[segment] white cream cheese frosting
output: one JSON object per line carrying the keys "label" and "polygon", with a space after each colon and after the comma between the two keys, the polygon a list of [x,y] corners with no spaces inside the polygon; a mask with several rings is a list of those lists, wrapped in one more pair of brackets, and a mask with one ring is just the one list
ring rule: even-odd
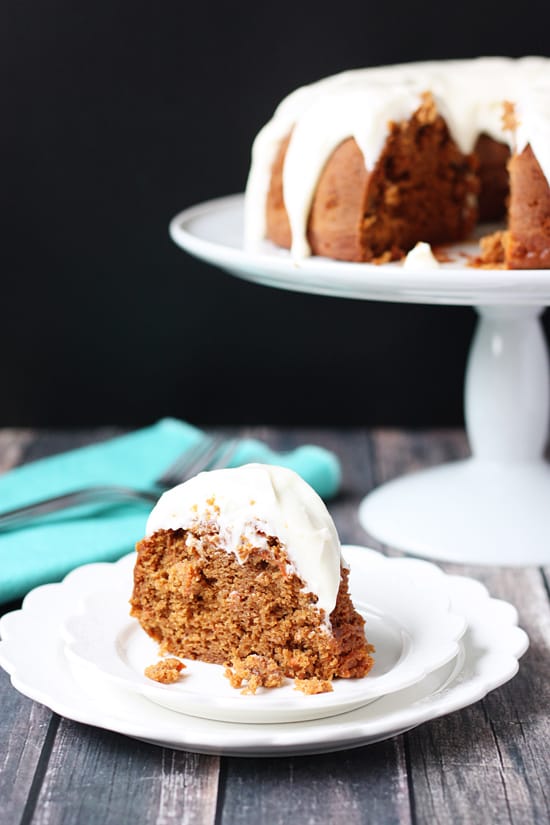
{"label": "white cream cheese frosting", "polygon": [[441,266],[433,253],[430,244],[423,242],[418,242],[415,246],[407,255],[403,263],[403,268],[407,270],[414,271],[430,269],[436,269]]}
{"label": "white cream cheese frosting", "polygon": [[503,104],[507,102],[515,103],[519,126],[517,133],[518,152],[529,143],[550,184],[550,59],[539,57],[513,58],[487,57],[478,59],[415,63],[348,71],[298,89],[285,98],[255,140],[245,199],[245,248],[257,250],[266,233],[266,202],[272,166],[282,141],[290,134],[283,172],[283,195],[291,229],[293,258],[299,259],[311,254],[306,235],[308,217],[316,186],[323,167],[338,144],[350,137],[355,139],[363,155],[367,171],[373,168],[384,145],[390,123],[408,119],[419,106],[425,93],[430,92],[456,143],[465,154],[472,151],[479,136],[483,133],[514,148],[515,135],[503,128]]}
{"label": "white cream cheese frosting", "polygon": [[324,609],[327,620],[335,605],[340,581],[340,567],[343,563],[338,535],[332,519],[323,501],[303,479],[291,470],[275,465],[249,464],[236,468],[204,472],[164,493],[150,514],[146,528],[147,536],[161,530],[189,529],[201,522],[214,520],[218,528],[222,546],[240,560],[239,549],[245,541],[261,549],[268,549],[268,537],[276,537],[283,545],[292,567],[305,584],[305,588],[318,596],[317,607]]}

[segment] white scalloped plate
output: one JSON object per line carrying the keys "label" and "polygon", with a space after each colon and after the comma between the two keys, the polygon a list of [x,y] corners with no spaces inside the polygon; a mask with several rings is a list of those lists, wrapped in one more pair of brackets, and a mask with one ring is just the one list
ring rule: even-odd
{"label": "white scalloped plate", "polygon": [[465,618],[450,612],[450,599],[444,587],[438,586],[443,573],[431,565],[416,565],[411,571],[378,554],[372,555],[359,548],[348,547],[345,552],[351,567],[350,587],[356,607],[366,618],[367,637],[376,649],[375,666],[366,678],[335,680],[332,692],[309,696],[297,691],[289,678],[280,689],[261,689],[253,696],[243,694],[229,685],[222,666],[185,660],[186,668],[177,684],[162,685],[144,676],[144,668],[158,660],[157,646],[128,614],[128,598],[131,591],[133,556],[127,557],[127,562],[113,567],[100,588],[84,598],[79,615],[68,617],[63,627],[67,658],[96,667],[99,675],[172,710],[214,720],[244,723],[264,723],[304,721],[344,713],[380,697],[410,686],[455,657],[458,652],[458,641],[466,629]]}
{"label": "white scalloped plate", "polygon": [[[438,585],[450,594],[453,610],[467,619],[468,629],[461,642],[459,656],[412,686],[348,713],[321,720],[280,724],[250,724],[223,723],[179,714],[152,703],[136,693],[98,678],[95,666],[80,665],[71,669],[64,654],[61,627],[90,591],[94,591],[116,565],[94,564],[76,569],[60,584],[46,585],[36,589],[26,598],[22,608],[0,619],[0,664],[11,673],[13,686],[27,696],[74,720],[112,730],[152,743],[196,752],[253,755],[317,753],[356,747],[396,735],[423,722],[469,705],[514,676],[518,668],[518,658],[528,649],[527,635],[517,627],[517,613],[511,605],[490,598],[485,588],[471,579],[437,574]],[[394,568],[409,569],[412,576],[418,565],[437,570],[433,565],[413,559],[396,559]],[[361,549],[361,553],[378,556],[373,550]]]}

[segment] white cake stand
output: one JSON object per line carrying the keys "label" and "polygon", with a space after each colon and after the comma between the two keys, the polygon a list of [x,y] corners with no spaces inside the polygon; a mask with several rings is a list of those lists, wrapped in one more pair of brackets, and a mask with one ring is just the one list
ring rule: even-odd
{"label": "white cake stand", "polygon": [[480,315],[471,349],[465,380],[465,416],[472,457],[419,472],[388,482],[367,495],[360,508],[360,521],[369,533],[391,546],[425,557],[465,563],[525,565],[550,563],[550,467],[542,458],[548,435],[550,392],[548,353],[539,316],[550,301],[550,270],[506,271],[468,268],[460,252],[475,254],[477,244],[457,245],[449,250],[455,261],[434,269],[409,271],[400,262],[381,266],[340,262],[314,257],[295,264],[286,252],[265,243],[257,254],[242,250],[243,195],[236,195],[198,205],[176,216],[169,227],[173,240],[186,251],[241,278],[277,288],[366,300],[474,306]]}

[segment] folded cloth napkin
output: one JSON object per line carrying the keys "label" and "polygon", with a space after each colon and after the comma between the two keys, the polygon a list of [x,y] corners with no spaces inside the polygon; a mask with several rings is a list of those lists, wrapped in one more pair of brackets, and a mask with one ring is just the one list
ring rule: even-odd
{"label": "folded cloth napkin", "polygon": [[[40,583],[58,580],[72,569],[84,563],[115,560],[131,550],[136,542],[143,536],[150,503],[133,502],[106,506],[67,510],[25,528],[0,533],[0,603],[18,598]],[[163,419],[152,426],[103,442],[37,461],[0,475],[0,510],[5,511],[75,489],[98,484],[118,484],[147,489],[183,451],[197,443],[204,435],[198,428],[174,419]],[[320,447],[307,445],[286,453],[276,453],[259,441],[247,439],[241,441],[229,464],[237,466],[251,461],[283,465],[296,471],[326,499],[337,493],[340,482],[340,465],[334,454]]]}

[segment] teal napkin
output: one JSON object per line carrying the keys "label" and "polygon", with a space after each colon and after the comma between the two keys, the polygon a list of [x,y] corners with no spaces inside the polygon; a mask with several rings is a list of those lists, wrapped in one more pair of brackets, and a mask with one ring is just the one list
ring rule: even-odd
{"label": "teal napkin", "polygon": [[[26,528],[0,533],[0,603],[18,598],[39,584],[60,579],[72,569],[84,563],[115,560],[130,551],[143,534],[151,504],[135,503],[68,510]],[[37,461],[0,475],[0,510],[7,510],[82,487],[109,483],[148,488],[180,454],[204,436],[198,428],[174,419],[163,419],[152,426],[103,442]],[[324,498],[329,498],[337,492],[340,482],[340,465],[335,455],[320,447],[307,445],[288,453],[275,453],[258,440],[246,439],[241,442],[231,461],[231,466],[237,466],[251,461],[283,465],[296,471]]]}

